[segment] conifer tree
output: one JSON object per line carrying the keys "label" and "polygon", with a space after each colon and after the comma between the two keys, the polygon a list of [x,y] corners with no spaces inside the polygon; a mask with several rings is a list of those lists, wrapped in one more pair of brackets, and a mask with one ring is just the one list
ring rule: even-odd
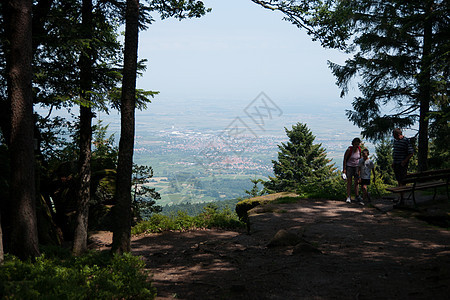
{"label": "conifer tree", "polygon": [[393,160],[392,153],[392,148],[393,146],[391,140],[383,139],[380,143],[376,145],[375,149],[376,155],[376,165],[384,183],[392,185],[396,184],[394,173],[392,167]]}
{"label": "conifer tree", "polygon": [[327,158],[325,150],[321,144],[314,144],[315,137],[305,124],[299,123],[293,125],[291,130],[285,128],[289,141],[278,146],[279,148],[278,157],[278,161],[273,160],[274,168],[274,177],[269,177],[269,181],[265,182],[265,188],[270,192],[290,191],[299,192],[307,191],[331,177],[333,172],[334,168],[330,163],[331,160]]}

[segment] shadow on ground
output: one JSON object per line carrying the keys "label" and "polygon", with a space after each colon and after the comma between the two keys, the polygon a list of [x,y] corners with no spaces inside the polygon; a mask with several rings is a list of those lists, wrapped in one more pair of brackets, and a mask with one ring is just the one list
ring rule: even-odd
{"label": "shadow on ground", "polygon": [[[158,291],[158,299],[447,299],[450,292],[450,251],[448,230],[431,226],[413,215],[419,210],[402,211],[392,210],[392,202],[389,198],[375,201],[371,207],[328,200],[303,200],[290,204],[280,204],[266,211],[262,209],[250,215],[251,233],[220,230],[207,230],[187,232],[171,232],[134,237],[132,243],[133,253],[143,256],[152,272],[154,285]],[[267,247],[268,243],[279,230],[286,230],[302,238],[319,250],[322,254],[294,251],[295,246]]]}

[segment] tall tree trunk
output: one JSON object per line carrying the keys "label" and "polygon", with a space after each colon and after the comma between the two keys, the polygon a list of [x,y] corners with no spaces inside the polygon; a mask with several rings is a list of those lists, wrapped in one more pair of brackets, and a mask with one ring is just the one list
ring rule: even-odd
{"label": "tall tree trunk", "polygon": [[[91,47],[87,46],[83,50],[80,57],[80,83],[81,95],[84,105],[80,105],[80,138],[79,177],[79,190],[77,208],[77,213],[76,226],[74,235],[73,250],[73,255],[79,255],[87,251],[88,219],[90,195],[91,173],[91,152],[92,130],[92,115],[89,92],[92,86],[92,64]],[[92,0],[83,0],[82,7],[82,37],[89,41],[92,37],[93,26],[92,25]]]}
{"label": "tall tree trunk", "polygon": [[424,33],[421,71],[418,78],[419,88],[419,101],[420,105],[419,128],[418,155],[418,165],[419,171],[425,171],[428,167],[428,145],[429,111],[431,99],[431,61],[430,61],[432,46],[432,18],[431,20],[432,13],[433,1],[427,1],[426,6],[426,15],[424,23]]}
{"label": "tall tree trunk", "polygon": [[119,152],[116,185],[116,204],[114,208],[115,222],[115,226],[113,234],[113,240],[112,251],[118,253],[128,252],[132,249],[130,248],[131,230],[131,182],[134,144],[135,122],[135,104],[138,40],[139,28],[138,24],[139,14],[139,0],[127,0],[124,59],[123,79],[121,101],[121,133],[119,145]]}
{"label": "tall tree trunk", "polygon": [[22,259],[33,258],[39,255],[37,226],[35,206],[34,142],[33,131],[32,71],[32,0],[11,0],[7,2],[10,12],[7,31],[10,43],[10,48],[8,54],[8,88],[11,106],[11,135],[10,139],[11,167],[11,189],[10,196],[11,204],[10,217],[15,222],[11,229],[10,246],[10,252]]}
{"label": "tall tree trunk", "polygon": [[3,240],[3,236],[1,222],[1,214],[0,217],[0,266],[3,263],[4,259],[4,255]]}
{"label": "tall tree trunk", "polygon": [[[46,34],[44,27],[45,20],[50,10],[51,5],[53,4],[54,0],[40,0],[33,9],[33,18],[32,23],[33,39],[32,44],[33,54],[41,42],[40,37]],[[7,145],[9,145],[10,139],[10,124],[11,126],[10,118],[11,114],[10,107],[10,102],[2,99],[0,102],[0,129]],[[8,8],[4,0],[5,4],[1,7],[4,9],[0,13],[2,13],[4,17],[2,22],[7,22],[4,20],[9,17]],[[2,23],[0,26],[8,27],[3,23]],[[2,46],[6,48],[5,44]]]}

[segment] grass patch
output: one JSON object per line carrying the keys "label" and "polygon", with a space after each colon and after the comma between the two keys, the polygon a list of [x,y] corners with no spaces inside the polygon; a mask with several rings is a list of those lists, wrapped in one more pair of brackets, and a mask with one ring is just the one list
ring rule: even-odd
{"label": "grass patch", "polygon": [[289,196],[287,197],[282,197],[275,200],[271,203],[278,204],[289,204],[296,203],[303,198],[299,197],[295,197]]}
{"label": "grass patch", "polygon": [[[294,198],[298,199],[295,202],[299,199],[298,195],[293,193],[283,192],[282,193],[278,193],[261,196],[245,199],[237,203],[236,208],[236,212],[240,220],[247,222],[248,218],[248,211],[257,206],[264,205],[269,203],[273,203],[279,199],[287,198],[286,202],[287,201],[294,201],[289,198]],[[288,202],[291,203],[293,202]]]}

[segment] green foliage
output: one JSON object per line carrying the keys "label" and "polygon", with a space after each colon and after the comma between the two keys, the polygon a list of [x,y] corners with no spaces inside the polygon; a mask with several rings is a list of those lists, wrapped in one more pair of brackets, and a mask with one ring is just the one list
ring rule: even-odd
{"label": "green foliage", "polygon": [[[395,127],[405,128],[414,125],[419,118],[417,111],[421,105],[426,106],[430,105],[434,109],[431,97],[440,94],[444,91],[438,91],[438,82],[444,79],[448,81],[448,73],[442,68],[442,64],[447,60],[448,39],[442,38],[449,29],[446,19],[448,8],[440,1],[374,1],[340,1],[336,7],[344,6],[351,10],[349,18],[345,21],[353,37],[348,49],[357,50],[353,58],[348,59],[343,66],[330,63],[333,74],[337,77],[337,81],[344,95],[348,90],[348,85],[352,77],[358,78],[359,86],[362,96],[356,97],[353,103],[353,110],[347,113],[350,120],[363,129],[363,136],[374,139],[381,139]],[[386,113],[382,106],[391,105],[391,113]],[[420,119],[428,118],[428,115],[420,115]],[[428,96],[424,89],[429,89]],[[426,26],[431,26],[428,32]],[[425,41],[432,41],[426,45]]]}
{"label": "green foliage", "polygon": [[346,192],[345,187],[345,183],[337,172],[334,172],[332,176],[323,181],[319,184],[313,186],[307,189],[305,193],[302,194],[303,198],[327,199],[336,200],[340,200],[345,198]]}
{"label": "green foliage", "polygon": [[431,143],[430,144],[430,153],[429,164],[431,169],[437,169],[450,168],[450,147],[447,145],[450,145],[450,107],[448,97],[445,97],[443,93],[438,105],[440,109],[436,112],[432,113],[431,117],[435,120],[430,128]]}
{"label": "green foliage", "polygon": [[115,138],[113,134],[108,137],[106,136],[109,125],[103,125],[103,121],[100,119],[98,119],[97,124],[93,126],[92,157],[91,156],[92,163],[92,167],[94,170],[103,169],[113,169],[117,164],[118,148],[115,144]]}
{"label": "green foliage", "polygon": [[[262,0],[250,0],[270,10],[278,10],[285,14],[285,20],[292,23],[299,28],[306,30],[306,33],[312,36],[312,39],[320,41],[323,46],[331,48],[345,49],[347,40],[350,34],[348,26],[345,22],[351,14],[351,10],[344,6],[339,6],[334,3],[337,1],[321,1],[299,0],[270,0],[266,1]],[[330,13],[333,8],[335,13]]]}
{"label": "green foliage", "polygon": [[253,184],[253,186],[251,190],[245,190],[245,193],[249,195],[251,197],[261,196],[265,194],[266,193],[264,189],[258,187],[258,185],[259,183],[264,184],[264,181],[261,179],[251,179],[251,181]]}
{"label": "green foliage", "polygon": [[[118,20],[119,14],[117,8],[109,2],[94,6],[92,28],[92,38],[86,39],[86,35],[81,33],[83,29],[80,16],[81,6],[81,1],[67,0],[69,1],[56,1],[51,5],[49,13],[42,16],[42,31],[33,30],[33,37],[39,47],[35,48],[33,67],[35,72],[34,83],[35,100],[43,106],[51,106],[59,108],[77,105],[88,105],[92,107],[107,111],[107,100],[109,100],[109,91],[120,83],[121,77],[119,67],[122,63],[122,53],[121,44],[117,34],[120,24]],[[92,63],[92,90],[86,91],[90,96],[90,102],[80,98],[82,91],[79,82],[80,67],[78,63],[81,55],[90,55]]]}
{"label": "green foliage", "polygon": [[243,226],[243,225],[237,218],[236,214],[228,207],[224,208],[226,209],[219,210],[216,204],[211,203],[204,207],[204,212],[198,216],[198,225],[203,225],[200,227],[213,228],[239,228]]}
{"label": "green foliage", "polygon": [[235,199],[215,201],[207,203],[204,202],[200,203],[194,203],[186,202],[169,206],[169,205],[164,206],[161,214],[169,216],[175,214],[179,211],[184,211],[191,216],[195,216],[203,212],[205,205],[209,204],[213,204],[218,207],[218,210],[223,210],[229,207],[234,207],[242,198],[237,198]]}
{"label": "green foliage", "polygon": [[387,187],[392,186],[391,184],[388,184],[384,182],[384,178],[385,177],[381,176],[380,172],[377,172],[374,178],[372,175],[371,182],[371,183],[368,188],[368,191],[371,197],[371,199],[375,199],[380,198],[390,192],[385,191]]}
{"label": "green foliage", "polygon": [[[450,29],[448,20],[449,8],[448,1],[438,0],[425,1],[419,0],[402,1],[396,0],[333,1],[277,0],[251,0],[269,9],[278,10],[285,14],[286,20],[307,31],[315,40],[319,40],[325,47],[341,49],[353,54],[342,66],[329,61],[330,68],[337,79],[337,84],[341,89],[341,97],[348,93],[352,79],[358,80],[358,85],[361,95],[354,98],[352,110],[347,111],[348,119],[362,129],[363,137],[375,140],[380,140],[391,134],[393,128],[410,128],[419,125],[418,162],[420,170],[427,169],[427,164],[429,132],[428,127],[431,123],[431,137],[443,138],[448,137],[449,104],[448,99],[448,83],[450,79],[448,68],[450,43],[447,36]],[[437,160],[448,161],[448,152],[442,150],[439,154],[432,149],[432,156],[438,158],[430,163],[436,165]],[[448,140],[441,145],[448,145]],[[438,152],[443,147],[437,146]],[[432,132],[434,127],[438,132]]]}
{"label": "green foliage", "polygon": [[241,178],[233,178],[230,176],[222,176],[200,177],[192,176],[192,173],[180,172],[176,174],[168,177],[169,183],[168,193],[181,194],[185,192],[191,193],[200,198],[211,197],[209,198],[218,199],[221,195],[225,195],[229,198],[237,198],[245,195],[244,190],[251,189],[251,183]]}
{"label": "green foliage", "polygon": [[210,204],[204,207],[203,212],[196,216],[189,216],[185,211],[178,211],[177,213],[170,216],[159,214],[153,214],[148,220],[140,222],[132,228],[132,234],[138,234],[146,232],[179,231],[183,231],[202,228],[239,228],[243,226],[236,216],[228,207],[220,211],[217,206],[213,204]]}
{"label": "green foliage", "polygon": [[153,176],[153,171],[152,167],[148,166],[144,166],[133,164],[133,170],[132,183],[133,187],[132,194],[132,201],[133,217],[139,221],[141,221],[149,216],[153,213],[157,213],[162,211],[161,206],[156,206],[156,200],[161,199],[160,194],[153,188],[146,186],[150,181]]}
{"label": "green foliage", "polygon": [[292,131],[285,128],[286,133],[289,138],[289,141],[278,146],[280,151],[278,153],[278,161],[273,161],[274,167],[274,177],[269,177],[269,181],[264,183],[266,190],[270,192],[291,191],[302,194],[310,192],[322,187],[332,176],[335,168],[329,164],[331,160],[326,157],[325,149],[319,144],[314,144],[315,137],[305,124],[298,123],[292,127]]}
{"label": "green foliage", "polygon": [[199,18],[212,10],[209,8],[205,8],[202,1],[190,0],[153,0],[149,2],[148,10],[153,11],[157,11],[160,15],[161,19],[164,19],[172,17],[177,19],[182,20],[186,18]]}
{"label": "green foliage", "polygon": [[374,161],[376,165],[376,170],[379,175],[381,179],[385,184],[392,185],[396,184],[394,172],[392,167],[393,159],[392,153],[393,147],[392,141],[387,139],[383,139],[382,141],[375,146],[375,150],[376,154]]}
{"label": "green foliage", "polygon": [[35,263],[21,261],[12,256],[6,256],[4,264],[0,266],[0,293],[6,299],[153,299],[157,294],[148,279],[148,275],[145,270],[145,264],[141,259],[128,253],[121,255],[95,251],[80,257],[73,257],[69,259],[48,258],[44,255],[36,259]]}

